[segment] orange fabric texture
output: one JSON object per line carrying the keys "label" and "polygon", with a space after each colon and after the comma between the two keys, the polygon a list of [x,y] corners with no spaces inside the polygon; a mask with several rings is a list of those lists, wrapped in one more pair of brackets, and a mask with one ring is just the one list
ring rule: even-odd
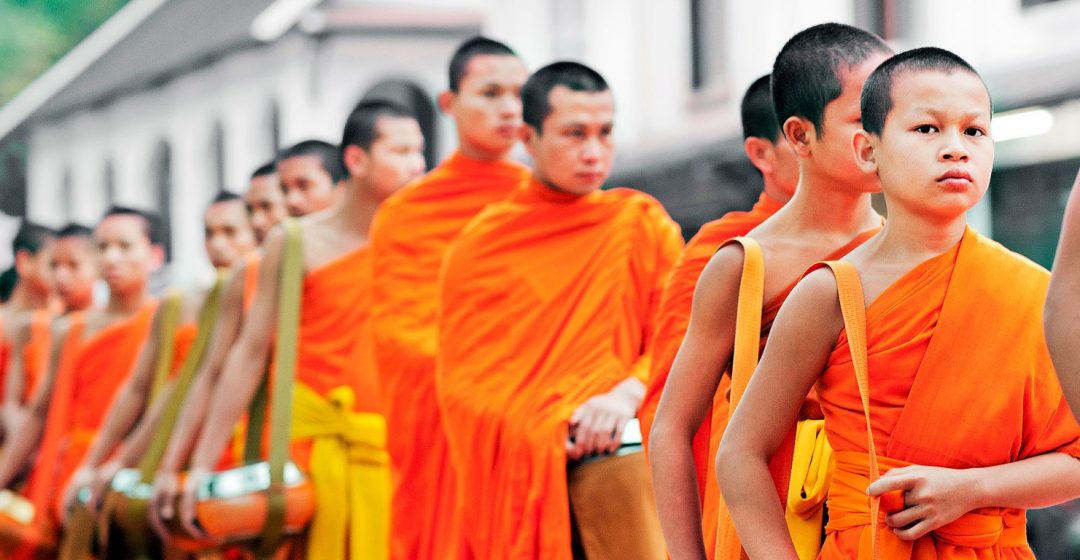
{"label": "orange fabric texture", "polygon": [[[650,432],[659,402],[671,368],[688,328],[694,292],[699,278],[704,268],[723,242],[747,233],[781,208],[782,204],[763,194],[749,212],[730,212],[718,219],[705,224],[688,243],[677,261],[664,288],[655,321],[656,327],[651,349],[652,365],[646,393],[639,410],[639,417],[643,439],[647,450]],[[707,456],[711,412],[703,422],[694,439],[694,455],[698,473],[698,486],[704,496],[705,483],[711,471],[711,462]],[[730,379],[724,375],[717,393],[726,394]]]}
{"label": "orange fabric texture", "polygon": [[[353,412],[381,412],[382,404],[378,378],[374,370],[355,360],[357,348],[361,346],[361,334],[369,317],[370,286],[370,252],[366,246],[344,254],[306,274],[303,282],[301,310],[297,346],[297,382],[302,383],[323,397],[333,389],[344,386],[352,389],[356,397]],[[305,470],[309,468],[310,440],[294,440],[291,444],[291,457],[296,464]]]}
{"label": "orange fabric texture", "polygon": [[[725,560],[741,558],[741,545],[732,520],[724,502],[715,476],[709,476],[705,486],[705,505],[703,509],[703,527],[706,549],[710,559]],[[786,504],[794,446],[795,426],[793,426],[783,443],[771,459],[769,467],[777,492],[777,497],[781,504]],[[710,469],[733,411],[729,391],[717,394],[714,398],[707,459]],[[765,304],[762,312],[759,354],[764,348],[773,323],[782,305],[796,284],[796,280]],[[840,258],[859,246],[878,232],[879,227],[859,235],[829,255],[829,259]],[[806,399],[812,403],[816,403],[816,395],[812,392]],[[725,377],[730,388],[730,373]]]}
{"label": "orange fabric texture", "polygon": [[604,393],[632,375],[644,382],[648,375],[652,321],[666,279],[683,245],[678,227],[654,199],[630,189],[614,189],[581,196],[559,193],[534,180],[506,201],[489,206],[463,232],[448,252],[442,283],[437,389],[459,482],[469,542],[477,559],[571,559],[571,528],[568,499],[566,446],[570,414],[589,398]]}
{"label": "orange fabric texture", "polygon": [[446,248],[468,222],[488,204],[505,198],[520,186],[529,169],[510,161],[481,162],[454,152],[445,162],[385,201],[376,215],[371,236],[372,262],[378,281],[373,284],[372,313],[375,353],[383,389],[392,472],[393,496],[391,531],[391,557],[398,560],[444,559],[462,544],[454,523],[456,497],[453,467],[450,462],[440,414],[435,399],[435,351],[437,340],[438,277]]}
{"label": "orange fabric texture", "polygon": [[178,326],[173,337],[173,350],[172,361],[169,372],[170,379],[175,379],[198,333],[198,328],[196,323],[185,323]]}
{"label": "orange fabric texture", "polygon": [[[1080,431],[1063,398],[1042,335],[1042,311],[1049,275],[1044,269],[968,229],[958,246],[917,266],[883,292],[866,310],[866,325],[871,429],[883,471],[908,464],[966,468],[1005,464],[1056,450],[1080,457]],[[817,386],[829,439],[837,453],[837,467],[829,497],[830,522],[821,558],[870,558],[870,513],[864,490],[869,483],[867,428],[845,333],[841,334]],[[912,543],[901,542],[887,529],[877,530],[883,559],[978,558],[1034,558],[1024,536],[1024,511],[990,508],[973,512]]]}
{"label": "orange fabric texture", "polygon": [[49,355],[51,344],[51,323],[55,315],[48,310],[38,310],[33,313],[31,321],[31,330],[28,342],[23,349],[23,365],[26,378],[25,385],[24,401],[30,398],[33,394],[48,367]]}
{"label": "orange fabric texture", "polygon": [[245,314],[254,300],[255,291],[257,286],[259,266],[261,262],[262,252],[258,250],[254,250],[249,252],[245,259],[244,276],[243,307]]}

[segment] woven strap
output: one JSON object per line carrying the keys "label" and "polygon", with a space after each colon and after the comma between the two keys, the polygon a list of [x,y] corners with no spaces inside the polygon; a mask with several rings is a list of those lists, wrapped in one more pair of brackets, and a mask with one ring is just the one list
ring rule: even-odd
{"label": "woven strap", "polygon": [[[857,270],[851,263],[843,261],[831,261],[823,263],[831,269],[836,280],[839,301],[850,352],[860,395],[866,426],[871,484],[881,476],[872,429],[870,410],[867,350],[866,317],[863,291]],[[870,498],[870,511],[873,560],[879,560],[880,556],[879,542],[877,537],[881,499],[877,496]]]}
{"label": "woven strap", "polygon": [[756,241],[747,237],[737,237],[724,244],[738,244],[742,246],[744,255],[742,276],[740,282],[737,307],[736,326],[732,359],[729,419],[734,412],[746,389],[758,363],[761,337],[761,319],[764,302],[764,262],[762,250]]}
{"label": "woven strap", "polygon": [[[284,483],[284,468],[288,459],[291,424],[293,391],[297,362],[297,341],[299,324],[301,291],[303,276],[302,236],[299,224],[294,220],[288,219],[283,222],[285,238],[280,274],[278,314],[270,411],[270,430],[268,460],[270,471],[270,486],[267,493],[268,503],[267,517],[257,554],[270,558],[282,540],[286,513],[286,501]],[[255,426],[249,423],[249,432]]]}
{"label": "woven strap", "polygon": [[157,357],[154,367],[154,372],[150,395],[150,401],[154,400],[165,385],[171,372],[174,353],[174,338],[179,321],[183,304],[183,293],[174,289],[169,291],[162,305],[157,342]]}

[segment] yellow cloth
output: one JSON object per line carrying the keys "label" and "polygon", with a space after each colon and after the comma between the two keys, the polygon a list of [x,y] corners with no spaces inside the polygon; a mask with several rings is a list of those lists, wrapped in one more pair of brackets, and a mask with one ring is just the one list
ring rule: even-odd
{"label": "yellow cloth", "polygon": [[303,384],[297,383],[293,392],[292,440],[310,439],[312,443],[309,472],[315,490],[317,508],[309,534],[307,557],[320,559],[381,560],[388,558],[390,501],[391,485],[386,446],[386,425],[384,417],[378,414],[353,412],[355,394],[351,388],[343,386],[330,390],[325,398]]}
{"label": "yellow cloth", "polygon": [[823,420],[803,420],[797,425],[785,517],[788,528],[800,560],[812,560],[817,558],[820,551],[824,505],[831,481],[834,467],[833,453],[825,433]]}

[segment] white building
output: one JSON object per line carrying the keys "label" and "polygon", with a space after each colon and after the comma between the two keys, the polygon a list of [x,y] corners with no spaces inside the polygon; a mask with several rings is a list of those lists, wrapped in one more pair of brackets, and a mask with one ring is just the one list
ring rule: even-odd
{"label": "white building", "polygon": [[984,72],[1000,110],[1045,108],[1020,118],[1018,139],[1000,142],[993,195],[972,219],[986,231],[1045,262],[1054,249],[1064,193],[1080,160],[1080,135],[1070,133],[1080,113],[1080,0],[755,0],[383,0],[134,0],[0,112],[0,139],[15,134],[28,138],[26,213],[33,219],[55,225],[71,220],[92,223],[110,202],[160,209],[170,217],[175,281],[190,282],[208,270],[201,249],[200,210],[218,189],[240,189],[252,169],[270,158],[276,148],[310,137],[337,140],[346,111],[367,93],[393,95],[422,110],[434,162],[452,148],[453,132],[445,117],[435,114],[431,99],[446,83],[446,62],[459,41],[479,31],[510,43],[534,69],[556,59],[579,59],[597,68],[610,81],[617,100],[618,161],[614,181],[654,192],[691,234],[705,220],[753,201],[759,180],[742,156],[738,106],[744,87],[768,70],[779,47],[796,31],[824,20],[852,23],[880,32],[898,49],[934,44],[956,51]]}

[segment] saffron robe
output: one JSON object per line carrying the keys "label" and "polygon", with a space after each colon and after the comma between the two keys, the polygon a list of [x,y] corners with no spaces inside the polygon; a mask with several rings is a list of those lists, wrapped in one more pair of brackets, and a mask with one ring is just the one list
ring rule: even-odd
{"label": "saffron robe", "polygon": [[[1049,276],[1043,268],[968,229],[956,247],[915,267],[887,289],[866,310],[870,424],[882,471],[910,464],[958,468],[999,465],[1055,451],[1080,457],[1080,431],[1064,400],[1042,334],[1042,313]],[[870,482],[867,428],[845,330],[840,336],[817,386],[827,434],[836,452],[837,466],[829,496],[830,520],[821,558],[870,558],[869,504],[864,491]],[[1026,543],[1024,510],[988,508],[972,512],[916,541],[902,542],[882,524],[878,534],[883,559],[949,559],[1034,558]]]}
{"label": "saffron robe", "polygon": [[[647,449],[649,435],[661,396],[675,358],[688,328],[696,285],[703,270],[722,243],[732,238],[744,235],[780,209],[783,205],[763,194],[749,212],[729,212],[719,219],[706,223],[688,243],[676,263],[661,295],[660,304],[655,320],[656,327],[651,349],[652,363],[646,394],[639,409],[639,417],[643,439]],[[711,411],[694,437],[694,451],[695,463],[698,467],[698,486],[703,500],[706,480],[711,477],[711,461],[707,456]],[[726,394],[731,379],[724,375],[717,393]]]}
{"label": "saffron robe", "polygon": [[519,188],[529,169],[510,161],[482,162],[454,152],[447,160],[385,201],[374,219],[371,236],[372,265],[377,279],[373,286],[372,309],[375,354],[382,385],[389,438],[393,486],[392,542],[391,555],[396,560],[441,560],[459,553],[463,543],[457,522],[454,469],[448,454],[442,420],[435,399],[435,353],[437,334],[438,278],[447,246],[476,214],[488,204],[503,199]]}
{"label": "saffron robe", "polygon": [[464,230],[448,252],[442,283],[437,389],[459,482],[470,545],[477,559],[571,559],[571,527],[568,501],[566,448],[570,416],[580,405],[632,376],[644,382],[649,370],[648,347],[662,287],[683,245],[679,229],[655,199],[627,188],[601,191],[582,196],[559,193],[534,180],[507,201],[489,206]]}
{"label": "saffron robe", "polygon": [[[704,489],[705,499],[703,507],[703,533],[708,557],[720,560],[738,560],[742,554],[739,540],[729,513],[725,505],[715,476],[709,476]],[[707,460],[707,465],[711,467],[732,414],[731,375],[725,375],[727,386],[714,397]],[[770,461],[770,468],[780,503],[786,505],[795,443],[795,426]],[[797,279],[766,303],[762,311],[759,353],[764,349],[773,323],[782,305],[798,281]],[[828,259],[840,258],[859,246],[878,232],[880,227],[862,233],[829,255]],[[811,402],[816,402],[816,395],[812,393],[806,397]]]}

